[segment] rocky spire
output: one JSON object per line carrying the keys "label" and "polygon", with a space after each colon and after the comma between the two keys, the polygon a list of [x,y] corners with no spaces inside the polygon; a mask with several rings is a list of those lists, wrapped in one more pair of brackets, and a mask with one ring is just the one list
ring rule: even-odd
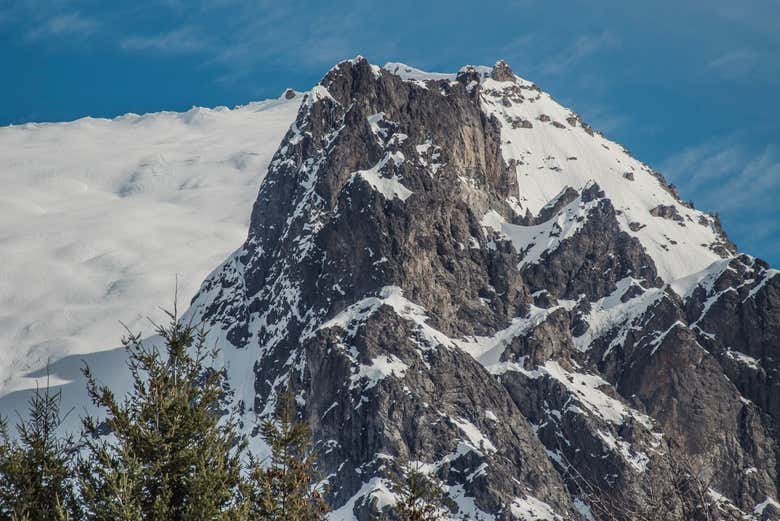
{"label": "rocky spire", "polygon": [[503,60],[498,60],[492,68],[491,77],[493,79],[500,82],[509,81],[513,82],[516,81],[515,75],[509,65]]}

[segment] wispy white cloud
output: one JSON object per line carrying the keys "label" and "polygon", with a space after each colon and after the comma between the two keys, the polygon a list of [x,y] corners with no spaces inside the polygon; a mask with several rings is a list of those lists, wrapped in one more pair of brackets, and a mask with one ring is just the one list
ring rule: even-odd
{"label": "wispy white cloud", "polygon": [[119,44],[122,49],[133,51],[155,51],[173,54],[190,53],[203,50],[210,46],[206,38],[206,33],[189,26],[185,26],[174,30],[158,34],[147,36],[134,36],[123,38]]}
{"label": "wispy white cloud", "polygon": [[[772,144],[761,147],[753,147],[742,143],[739,136],[730,136],[683,149],[663,162],[662,169],[670,180],[677,185],[683,197],[693,197],[698,207],[711,211],[718,211],[727,222],[726,231],[742,238],[749,253],[757,253],[774,257],[780,256],[780,244],[775,240],[780,234],[780,222],[777,218],[777,203],[780,199],[780,148]],[[762,242],[767,238],[774,239],[768,244]]]}
{"label": "wispy white cloud", "polygon": [[771,210],[777,210],[777,203],[780,199],[780,154],[776,145],[768,145],[756,155],[747,153],[742,167],[735,174],[724,179],[725,183],[716,185],[713,189],[714,196],[719,205],[726,210],[740,209],[746,207],[764,207],[771,211],[767,214],[772,216],[772,220],[776,222],[775,215]]}
{"label": "wispy white cloud", "polygon": [[72,37],[85,38],[94,32],[99,25],[98,21],[92,18],[84,16],[77,12],[59,14],[39,20],[26,32],[25,39],[30,42],[39,41],[46,39],[60,39],[64,37]]}
{"label": "wispy white cloud", "polygon": [[691,191],[697,191],[703,187],[728,178],[732,176],[742,168],[746,160],[746,152],[742,145],[733,143],[726,140],[715,140],[706,143],[685,148],[663,162],[662,167],[675,182],[678,186]]}
{"label": "wispy white cloud", "polygon": [[741,49],[729,51],[722,54],[708,63],[707,67],[716,71],[727,77],[741,77],[750,73],[757,66],[760,56],[754,51]]}
{"label": "wispy white cloud", "polygon": [[767,41],[780,43],[780,33],[777,29],[780,25],[780,3],[772,1],[752,0],[744,0],[740,2],[735,2],[731,0],[719,0],[701,5],[706,9],[725,21],[733,28],[737,28],[741,31],[746,31]]}
{"label": "wispy white cloud", "polygon": [[501,49],[501,55],[511,63],[516,73],[533,81],[554,81],[565,75],[569,82],[575,82],[579,90],[602,94],[610,88],[610,79],[596,73],[585,66],[600,55],[618,48],[621,44],[621,38],[615,33],[604,31],[600,33],[588,33],[561,39],[550,39],[546,34],[534,33],[527,33],[513,39]]}
{"label": "wispy white cloud", "polygon": [[[256,64],[274,62],[294,64],[300,67],[319,67],[357,53],[357,40],[361,37],[373,47],[385,48],[397,41],[392,38],[364,38],[369,32],[364,19],[354,10],[336,13],[328,9],[311,9],[297,0],[282,3],[269,0],[157,0],[137,5],[117,4],[89,12],[93,17],[84,16],[81,11],[63,12],[64,6],[85,4],[76,0],[70,3],[60,0],[18,0],[9,14],[14,24],[24,32],[23,42],[55,45],[65,37],[72,37],[80,42],[112,47],[128,53],[142,53],[187,54],[199,56],[204,66],[213,66],[216,70],[215,77],[238,79],[252,73]],[[149,24],[135,22],[149,20],[150,16],[169,22]],[[7,14],[0,8],[3,18]]]}
{"label": "wispy white cloud", "polygon": [[223,39],[211,49],[205,59],[205,64],[221,66],[226,70],[217,80],[222,83],[234,83],[251,74],[258,63],[274,63],[302,69],[322,68],[360,53],[369,54],[369,58],[376,59],[375,54],[389,56],[399,46],[399,39],[391,37],[376,38],[365,23],[365,18],[354,12],[330,12],[310,13],[304,17],[295,9],[285,4],[276,4],[262,11],[262,17],[250,10],[242,22],[236,24],[229,38]]}
{"label": "wispy white cloud", "polygon": [[598,34],[588,34],[579,36],[575,41],[560,51],[545,59],[541,66],[540,71],[545,76],[559,75],[568,72],[577,65],[596,54],[608,50],[613,49],[619,46],[621,41],[619,37],[613,33],[605,31]]}
{"label": "wispy white cloud", "polygon": [[725,79],[730,80],[739,80],[758,81],[771,84],[780,84],[780,63],[775,56],[748,49],[738,49],[724,52],[706,64],[708,69],[715,72]]}

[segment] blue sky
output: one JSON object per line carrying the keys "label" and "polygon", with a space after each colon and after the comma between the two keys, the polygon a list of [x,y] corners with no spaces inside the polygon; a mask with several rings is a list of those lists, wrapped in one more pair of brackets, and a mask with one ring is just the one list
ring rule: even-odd
{"label": "blue sky", "polygon": [[428,70],[452,71],[465,64],[492,64],[498,57],[506,59],[518,75],[534,81],[611,138],[625,145],[635,156],[663,172],[698,208],[719,212],[727,231],[740,248],[780,266],[780,1],[774,0],[644,2],[555,0],[463,1],[325,2],[214,0],[97,1],[93,0],[0,0],[0,60],[4,72],[0,87],[0,125],[168,110],[185,110],[193,106],[235,105],[279,95],[286,86],[304,90],[317,82],[333,63],[360,53],[373,62],[400,61]]}

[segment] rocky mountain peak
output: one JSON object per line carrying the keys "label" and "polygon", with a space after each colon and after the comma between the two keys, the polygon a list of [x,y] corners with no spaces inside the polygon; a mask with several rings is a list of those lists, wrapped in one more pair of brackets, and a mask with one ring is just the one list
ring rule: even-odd
{"label": "rocky mountain peak", "polygon": [[[761,391],[776,385],[779,302],[776,272],[748,256],[734,257],[714,219],[682,203],[658,174],[600,135],[500,60],[493,68],[466,66],[456,74],[428,73],[395,62],[380,68],[360,57],[337,64],[305,97],[298,114],[274,156],[254,206],[246,243],[207,278],[188,313],[208,324],[236,371],[231,377],[248,433],[272,410],[278,393],[292,386],[301,416],[311,425],[320,448],[320,470],[329,482],[335,519],[362,520],[390,513],[389,477],[403,461],[416,461],[443,486],[445,519],[597,519],[598,505],[650,503],[659,494],[671,498],[659,508],[665,519],[685,519],[690,505],[674,479],[684,455],[689,470],[709,482],[719,509],[741,515],[772,511],[777,492],[777,403]],[[723,323],[739,329],[737,342]]]}
{"label": "rocky mountain peak", "polygon": [[505,81],[516,82],[516,77],[513,72],[509,65],[503,60],[498,60],[493,67],[491,74],[491,78],[496,81],[501,82]]}

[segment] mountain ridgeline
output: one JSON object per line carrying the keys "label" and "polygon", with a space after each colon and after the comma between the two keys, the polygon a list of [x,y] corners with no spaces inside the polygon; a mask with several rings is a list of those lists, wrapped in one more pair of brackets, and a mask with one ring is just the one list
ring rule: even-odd
{"label": "mountain ridgeline", "polygon": [[334,520],[394,519],[391,480],[402,464],[413,464],[441,485],[443,520],[777,519],[780,394],[780,277],[761,260],[737,252],[714,217],[694,209],[657,173],[599,134],[501,61],[493,67],[465,67],[456,74],[428,74],[398,63],[379,68],[360,57],[338,64],[308,93],[271,163],[255,203],[246,242],[205,280],[187,315],[205,322],[223,349],[230,383],[251,446],[263,452],[258,430],[288,386],[294,391],[298,415],[311,426]]}

